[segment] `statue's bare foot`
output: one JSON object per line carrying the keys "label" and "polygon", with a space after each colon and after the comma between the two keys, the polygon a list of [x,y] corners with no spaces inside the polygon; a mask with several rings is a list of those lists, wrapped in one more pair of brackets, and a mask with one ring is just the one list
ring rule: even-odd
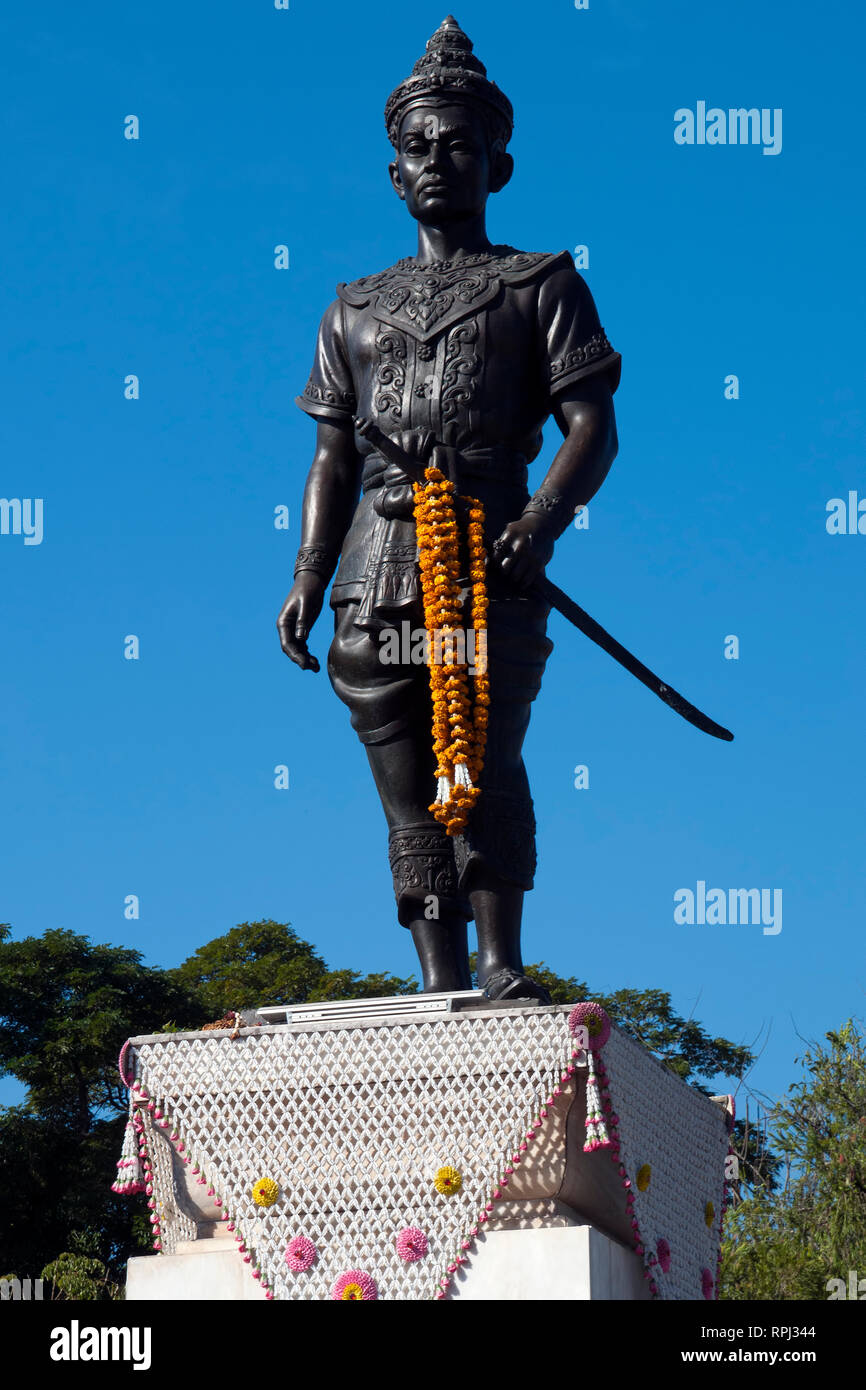
{"label": "statue's bare foot", "polygon": [[527,976],[513,969],[507,967],[492,973],[485,982],[484,993],[488,999],[500,1001],[513,1000],[535,1000],[547,1005],[552,1003],[551,997],[546,989]]}

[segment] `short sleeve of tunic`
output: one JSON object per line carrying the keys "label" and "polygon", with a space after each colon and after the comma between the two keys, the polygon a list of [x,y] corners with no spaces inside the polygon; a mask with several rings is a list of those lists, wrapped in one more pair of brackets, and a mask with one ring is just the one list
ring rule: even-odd
{"label": "short sleeve of tunic", "polygon": [[296,397],[296,404],[310,415],[318,419],[340,421],[350,421],[357,412],[357,402],[346,349],[343,303],[337,298],[327,309],[320,324],[314,361],[310,377],[303,393]]}
{"label": "short sleeve of tunic", "polygon": [[540,285],[538,303],[539,328],[546,367],[548,396],[551,401],[564,389],[580,379],[602,373],[607,375],[612,392],[616,390],[620,380],[621,358],[611,345],[601,325],[593,298],[584,280],[575,269],[568,253],[563,253]]}

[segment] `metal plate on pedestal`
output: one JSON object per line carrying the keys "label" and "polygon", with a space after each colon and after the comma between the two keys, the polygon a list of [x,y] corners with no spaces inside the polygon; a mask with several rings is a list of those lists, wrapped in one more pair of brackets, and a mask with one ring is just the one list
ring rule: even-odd
{"label": "metal plate on pedestal", "polygon": [[453,1010],[453,1001],[480,1000],[484,998],[482,990],[437,994],[423,994],[370,999],[322,1002],[288,1006],[266,1006],[256,1010],[256,1016],[267,1024],[295,1024],[317,1022],[330,1022],[375,1021],[391,1019],[405,1015],[450,1014]]}

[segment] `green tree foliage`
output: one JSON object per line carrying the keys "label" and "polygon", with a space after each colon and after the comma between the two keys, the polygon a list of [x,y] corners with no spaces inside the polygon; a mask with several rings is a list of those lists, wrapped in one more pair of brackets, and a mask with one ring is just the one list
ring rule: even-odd
{"label": "green tree foliage", "polygon": [[74,1252],[66,1251],[43,1268],[42,1277],[46,1282],[46,1295],[53,1300],[86,1301],[118,1300],[122,1298],[122,1287],[110,1280],[105,1264],[97,1258]]}
{"label": "green tree foliage", "polygon": [[240,924],[224,935],[208,942],[168,975],[194,998],[204,1021],[215,1021],[230,1011],[264,1006],[409,993],[417,991],[417,982],[383,974],[363,976],[352,970],[330,970],[311,944],[301,939],[289,925],[269,919]]}
{"label": "green tree foliage", "polygon": [[158,1030],[169,1016],[196,1010],[195,1001],[163,972],[145,967],[136,951],[92,944],[88,939],[65,931],[48,931],[43,937],[12,941],[8,926],[0,926],[0,1075],[11,1075],[28,1088],[25,1104],[0,1108],[0,1264],[28,1277],[73,1244],[73,1232],[99,1231],[97,1247],[86,1252],[119,1274],[121,1263],[136,1242],[136,1209],[109,1191],[123,1134],[126,1096],[115,1065],[119,1049],[128,1036]]}
{"label": "green tree foliage", "polygon": [[732,1148],[738,1160],[738,1175],[729,1185],[732,1200],[737,1203],[753,1193],[762,1192],[768,1195],[778,1190],[784,1163],[782,1158],[769,1144],[766,1116],[761,1125],[749,1121],[747,1110],[747,1117],[736,1121],[732,1138]]}
{"label": "green tree foliage", "polygon": [[11,941],[7,927],[0,929],[0,1072],[13,1075],[29,1089],[28,1109],[49,1116],[83,1136],[90,1134],[95,1116],[123,1108],[125,1097],[114,1062],[124,1040],[132,1033],[154,1032],[173,1014],[196,1009],[193,997],[162,970],[145,967],[137,950],[91,944],[88,939],[63,930],[49,930],[42,937]]}
{"label": "green tree foliage", "polygon": [[847,1279],[849,1269],[866,1278],[866,1036],[860,1023],[850,1019],[840,1030],[826,1034],[826,1043],[810,1045],[802,1058],[803,1076],[769,1112],[770,1141],[786,1166],[786,1181],[775,1192],[769,1184],[759,1184],[726,1215],[721,1296],[730,1299],[827,1299],[827,1280]]}
{"label": "green tree foliage", "polygon": [[668,1068],[683,1079],[694,1082],[696,1078],[710,1079],[717,1075],[740,1077],[754,1059],[748,1048],[721,1038],[713,1038],[693,1019],[685,1019],[673,1009],[670,993],[654,989],[647,990],[621,989],[608,996],[593,996],[602,1003],[618,1026],[659,1057]]}

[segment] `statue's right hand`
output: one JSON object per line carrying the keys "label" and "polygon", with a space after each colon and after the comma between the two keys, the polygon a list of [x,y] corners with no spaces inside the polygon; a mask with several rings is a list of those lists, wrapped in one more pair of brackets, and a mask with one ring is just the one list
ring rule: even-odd
{"label": "statue's right hand", "polygon": [[303,670],[309,669],[317,673],[321,669],[317,658],[308,651],[307,640],[310,631],[321,611],[327,582],[313,570],[301,570],[278,616],[277,625],[282,651]]}

